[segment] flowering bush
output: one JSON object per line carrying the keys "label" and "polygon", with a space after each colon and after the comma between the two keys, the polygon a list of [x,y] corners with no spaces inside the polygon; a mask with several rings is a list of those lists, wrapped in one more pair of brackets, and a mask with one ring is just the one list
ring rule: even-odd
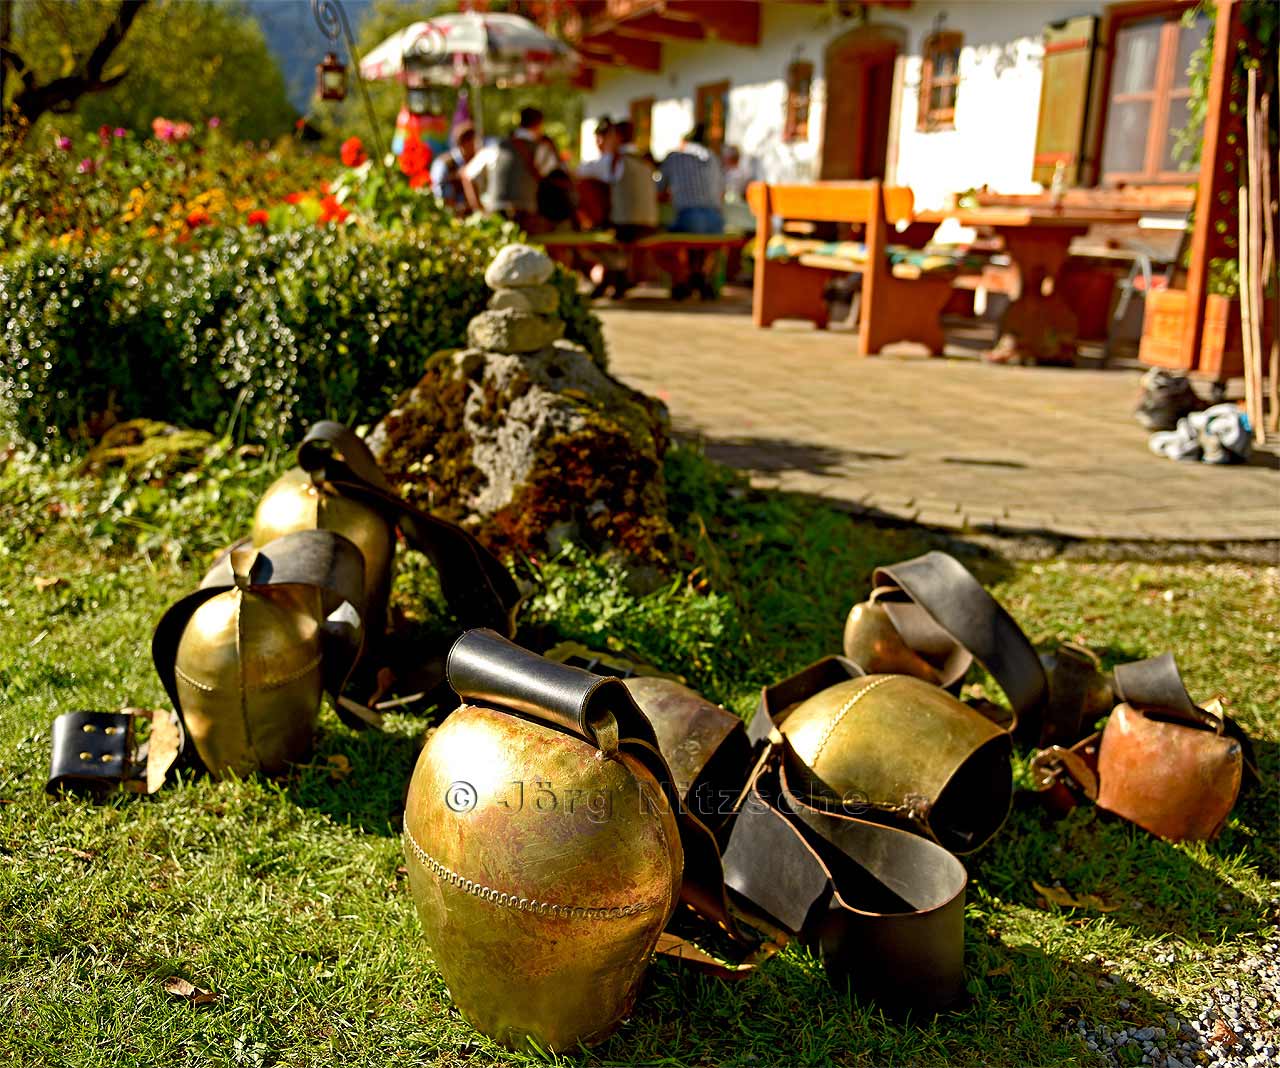
{"label": "flowering bush", "polygon": [[[85,248],[38,245],[0,260],[0,440],[10,433],[44,445],[93,437],[117,418],[149,417],[287,448],[309,421],[330,416],[358,425],[380,418],[403,390],[417,381],[430,354],[465,345],[466,323],[489,299],[482,273],[497,249],[514,237],[514,227],[491,219],[458,220],[439,208],[429,221],[405,228],[299,227],[276,233],[248,227],[211,228],[195,248],[172,242],[118,240]],[[600,353],[598,324],[567,271],[557,276],[568,335]]]}
{"label": "flowering bush", "polygon": [[[396,169],[369,158],[356,137],[342,144],[342,171],[288,142],[266,150],[230,144],[211,122],[200,128],[158,117],[146,142],[106,126],[76,142],[64,137],[14,157],[0,175],[0,439],[10,434],[42,444],[93,437],[117,418],[150,417],[281,445],[292,441],[303,424],[327,416],[359,424],[380,417],[400,392],[418,380],[428,355],[465,344],[466,323],[488,300],[482,273],[498,248],[518,236],[514,226],[494,219],[458,220],[438,203],[428,186],[429,149],[408,150]],[[568,271],[556,275],[567,334],[604,360],[600,327]]]}
{"label": "flowering bush", "polygon": [[100,128],[94,136],[52,138],[44,145],[21,151],[0,144],[0,253],[31,242],[100,243],[121,235],[187,240],[193,229],[245,223],[247,213],[282,204],[286,193],[318,186],[333,169],[333,160],[311,154],[290,140],[265,149],[232,142],[222,136],[213,120],[201,131],[186,123],[157,118],[153,125],[156,138],[140,141],[121,128]]}

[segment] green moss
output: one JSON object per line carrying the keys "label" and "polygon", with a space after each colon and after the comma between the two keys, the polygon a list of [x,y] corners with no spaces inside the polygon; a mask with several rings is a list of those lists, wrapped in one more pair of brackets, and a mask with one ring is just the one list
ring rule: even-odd
{"label": "green moss", "polygon": [[153,466],[170,469],[198,464],[215,441],[214,435],[205,431],[179,428],[160,421],[148,419],[133,419],[113,425],[89,452],[83,468],[91,473],[109,467],[121,467],[130,472]]}

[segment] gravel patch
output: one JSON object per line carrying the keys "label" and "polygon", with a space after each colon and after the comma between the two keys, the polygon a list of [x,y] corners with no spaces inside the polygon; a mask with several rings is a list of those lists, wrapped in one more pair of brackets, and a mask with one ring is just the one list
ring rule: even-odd
{"label": "gravel patch", "polygon": [[[1269,1068],[1280,1063],[1280,935],[1274,935],[1260,951],[1217,962],[1212,991],[1197,1015],[1187,1017],[1173,1011],[1158,1020],[1114,1028],[1083,1019],[1069,1021],[1067,1027],[1109,1066],[1151,1065],[1155,1068]],[[1179,960],[1178,949],[1155,953],[1153,964],[1171,966]],[[1114,986],[1120,979],[1105,973],[1099,980],[1100,987]],[[1116,1007],[1124,1013],[1134,1007],[1126,1000],[1119,1000]],[[1191,952],[1186,959],[1203,961],[1207,956]]]}

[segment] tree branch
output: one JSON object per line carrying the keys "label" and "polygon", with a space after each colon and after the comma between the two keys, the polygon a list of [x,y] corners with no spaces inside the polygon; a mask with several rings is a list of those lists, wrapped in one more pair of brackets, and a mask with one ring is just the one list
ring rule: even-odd
{"label": "tree branch", "polygon": [[111,88],[124,79],[127,70],[104,76],[104,71],[114,52],[124,40],[137,16],[149,0],[123,0],[92,49],[72,74],[56,78],[43,85],[36,84],[33,73],[15,52],[7,49],[3,57],[13,64],[22,79],[23,87],[14,97],[12,103],[25,118],[28,130],[47,110],[67,110],[82,96]]}

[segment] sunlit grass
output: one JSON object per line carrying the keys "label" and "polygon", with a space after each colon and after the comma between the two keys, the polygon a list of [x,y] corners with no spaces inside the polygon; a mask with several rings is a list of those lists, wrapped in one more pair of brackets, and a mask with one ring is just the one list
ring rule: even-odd
{"label": "sunlit grass", "polygon": [[[166,604],[196,583],[204,561],[198,512],[161,512],[167,526],[138,547],[125,523],[107,531],[75,518],[96,508],[92,484],[28,471],[19,487],[10,471],[0,517],[0,1044],[13,1064],[133,1064],[360,1065],[519,1062],[462,1023],[424,949],[400,865],[398,822],[407,777],[429,719],[395,716],[387,733],[355,734],[324,713],[313,758],[283,781],[184,781],[151,800],[121,797],[102,805],[44,796],[50,720],[68,709],[163,702],[148,650],[152,627]],[[1112,662],[1174,649],[1195,697],[1220,695],[1257,740],[1265,785],[1243,798],[1220,840],[1175,847],[1088,808],[1056,824],[1033,807],[1019,806],[994,844],[968,860],[967,959],[971,1005],[937,1020],[891,1021],[832,988],[814,959],[793,948],[733,985],[658,963],[632,1018],[604,1047],[576,1060],[686,1064],[1086,1064],[1094,1058],[1064,1024],[1070,1019],[1159,1022],[1170,1009],[1200,1008],[1240,949],[1257,945],[1276,920],[1276,743],[1280,735],[1280,595],[1275,568],[1214,564],[1012,562],[974,552],[965,558],[1044,650],[1065,637],[1088,642]],[[574,554],[542,566],[529,619],[592,643],[612,637],[746,713],[764,682],[837,648],[844,611],[867,592],[872,567],[927,549],[931,538],[911,528],[880,528],[816,503],[780,495],[756,495],[686,451],[669,462],[674,516],[683,536],[678,575],[652,592],[637,592],[622,571]],[[1119,908],[1107,914],[1038,908],[1032,880],[1101,895]],[[163,992],[171,974],[218,993],[214,1003],[196,1008]],[[226,488],[217,530],[245,523],[253,496]],[[339,753],[350,759],[351,775],[334,781],[325,759]],[[193,510],[219,506],[192,486]],[[1177,948],[1172,966],[1153,956]]]}

